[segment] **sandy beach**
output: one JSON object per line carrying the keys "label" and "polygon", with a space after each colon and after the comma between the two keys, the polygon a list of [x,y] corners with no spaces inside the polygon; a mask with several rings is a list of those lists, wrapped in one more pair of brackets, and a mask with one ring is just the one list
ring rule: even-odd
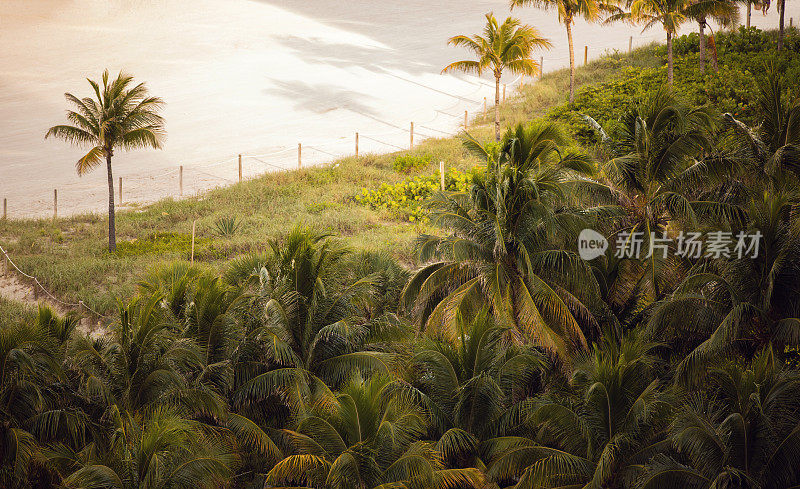
{"label": "sandy beach", "polygon": [[[440,74],[441,67],[465,54],[445,44],[449,35],[477,32],[487,11],[508,15],[506,2],[483,0],[471,2],[389,2],[312,0],[305,2],[282,0],[4,0],[0,5],[0,185],[0,198],[7,198],[10,218],[52,216],[53,189],[58,189],[59,215],[104,210],[107,205],[106,175],[103,169],[79,179],[73,165],[82,152],[60,141],[43,139],[48,126],[64,122],[64,91],[83,96],[90,94],[86,77],[98,79],[103,69],[128,71],[166,101],[167,143],[162,151],[119,152],[114,160],[115,177],[124,178],[123,206],[178,195],[178,166],[184,165],[184,196],[233,182],[237,177],[237,154],[243,154],[244,178],[297,165],[297,144],[302,143],[303,166],[320,163],[354,152],[354,132],[360,132],[360,152],[386,152],[409,146],[409,122],[415,121],[415,138],[440,137],[458,130],[465,109],[475,114],[482,110],[484,97],[494,97],[489,81],[470,76]],[[590,46],[590,59],[610,49],[626,50],[631,34],[637,46],[664,37],[658,28],[642,34],[639,29],[624,25],[609,27],[578,22],[575,29],[576,57],[582,62],[584,44]],[[546,72],[568,65],[566,37],[555,13],[528,8],[513,12],[553,41],[553,50],[542,53]],[[778,26],[774,8],[766,17],[754,11],[752,24],[761,27]],[[800,17],[800,5],[787,4],[787,17]]]}

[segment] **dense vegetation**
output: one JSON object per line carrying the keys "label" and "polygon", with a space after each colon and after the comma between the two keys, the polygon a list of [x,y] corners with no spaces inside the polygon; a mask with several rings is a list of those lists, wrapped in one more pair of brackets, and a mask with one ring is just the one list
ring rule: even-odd
{"label": "dense vegetation", "polygon": [[[758,41],[771,35],[752,30],[718,36],[720,75],[692,71],[692,37],[676,39],[675,90],[663,90],[664,66],[633,66],[607,82],[577,90],[573,110],[561,105],[535,120],[509,108],[504,117],[509,126],[500,143],[490,142],[493,126],[462,137],[464,163],[480,161],[478,168],[450,172],[445,193],[430,168],[401,160],[391,186],[372,185],[349,196],[349,204],[316,199],[316,205],[390,209],[381,218],[396,224],[418,215],[427,221],[403,232],[416,234],[418,265],[409,269],[396,261],[409,252],[364,251],[349,246],[322,226],[292,224],[258,247],[220,251],[241,224],[208,213],[215,237],[204,235],[197,267],[181,261],[159,265],[138,276],[135,293],[121,300],[108,334],[93,338],[80,331],[78,316],[59,317],[44,307],[35,316],[0,303],[0,488],[215,488],[219,487],[408,488],[788,488],[800,485],[800,376],[794,352],[800,338],[800,113],[797,50],[779,54]],[[680,256],[679,233],[714,232],[760,234],[759,253],[738,255],[734,241],[710,255]],[[185,236],[148,229],[150,238],[120,242],[118,252],[152,259],[178,241],[185,255]],[[667,254],[615,257],[614,246],[638,230],[667,240]],[[578,234],[589,227],[608,237],[612,249],[590,262],[578,258]],[[305,174],[302,178],[330,182],[343,177],[330,167]],[[385,234],[386,250],[407,245]],[[796,46],[797,36],[788,35],[785,45]],[[175,212],[195,213],[169,202]],[[601,61],[615,69],[619,58]]]}

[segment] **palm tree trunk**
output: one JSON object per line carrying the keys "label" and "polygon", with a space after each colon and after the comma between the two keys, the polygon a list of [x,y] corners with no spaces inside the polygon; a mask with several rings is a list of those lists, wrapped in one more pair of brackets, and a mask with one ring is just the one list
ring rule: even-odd
{"label": "palm tree trunk", "polygon": [[500,92],[500,82],[501,74],[496,74],[495,77],[496,81],[495,100],[494,115],[495,137],[496,141],[500,141],[500,121],[499,114]]}
{"label": "palm tree trunk", "polygon": [[705,73],[706,67],[706,37],[704,32],[705,28],[705,19],[701,18],[698,22],[699,26],[699,45],[700,53],[699,58],[701,68],[701,72]]}
{"label": "palm tree trunk", "polygon": [[669,30],[667,33],[667,39],[668,61],[668,85],[672,88],[673,82],[673,47],[672,34]]}
{"label": "palm tree trunk", "polygon": [[746,19],[746,27],[749,29],[751,25],[751,10],[752,2],[748,0],[747,4]]}
{"label": "palm tree trunk", "polygon": [[779,34],[777,47],[778,51],[782,51],[784,40],[784,24],[785,4],[785,0],[780,0],[778,7],[780,8],[779,27]]}
{"label": "palm tree trunk", "polygon": [[107,152],[106,157],[109,194],[109,215],[108,219],[109,227],[108,226],[109,239],[108,246],[109,252],[113,252],[116,250],[115,227],[115,214],[114,191],[114,186],[111,161],[112,157],[110,152]]}
{"label": "palm tree trunk", "polygon": [[570,105],[574,104],[575,69],[574,48],[571,23],[572,25],[572,17],[568,15],[565,19],[565,23],[567,32],[569,49],[570,71],[569,100]]}

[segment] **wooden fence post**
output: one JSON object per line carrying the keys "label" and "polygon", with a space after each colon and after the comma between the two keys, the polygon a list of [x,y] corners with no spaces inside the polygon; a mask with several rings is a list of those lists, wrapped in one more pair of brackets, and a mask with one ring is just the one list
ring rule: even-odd
{"label": "wooden fence post", "polygon": [[183,165],[180,165],[179,170],[179,197],[182,197],[183,193]]}
{"label": "wooden fence post", "polygon": [[483,106],[483,121],[485,122],[487,115],[487,97],[484,97]]}
{"label": "wooden fence post", "polygon": [[584,56],[584,64],[585,66],[588,62],[588,45],[585,45]]}
{"label": "wooden fence post", "polygon": [[413,149],[414,139],[414,125],[413,120],[410,124],[410,149]]}
{"label": "wooden fence post", "polygon": [[467,130],[468,122],[468,112],[466,109],[464,112],[464,127],[465,131]]}
{"label": "wooden fence post", "polygon": [[440,161],[439,169],[440,173],[440,185],[441,191],[445,191],[445,180],[444,165],[444,161]]}
{"label": "wooden fence post", "polygon": [[297,157],[298,165],[298,169],[301,169],[302,165],[301,155],[302,151],[302,147],[301,143],[298,143],[298,150]]}
{"label": "wooden fence post", "polygon": [[628,53],[630,54],[632,51],[632,36],[630,36],[629,39],[629,46]]}
{"label": "wooden fence post", "polygon": [[3,201],[3,219],[7,219],[7,198],[4,198]]}
{"label": "wooden fence post", "polygon": [[119,204],[121,205],[123,201],[123,180],[121,176],[119,178]]}
{"label": "wooden fence post", "polygon": [[355,155],[357,159],[359,155],[359,134],[357,131],[355,134]]}
{"label": "wooden fence post", "polygon": [[241,184],[242,178],[242,156],[240,153],[238,156],[238,180]]}
{"label": "wooden fence post", "polygon": [[53,216],[53,220],[57,219],[58,215],[57,211],[58,205],[58,198],[57,189],[54,189],[54,193]]}
{"label": "wooden fence post", "polygon": [[542,79],[544,74],[543,65],[543,56],[541,56],[540,59],[540,80]]}

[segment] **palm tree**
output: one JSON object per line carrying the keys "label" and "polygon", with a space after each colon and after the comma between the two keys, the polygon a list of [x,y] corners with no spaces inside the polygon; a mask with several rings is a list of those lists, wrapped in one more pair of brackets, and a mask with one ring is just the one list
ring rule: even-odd
{"label": "palm tree", "polygon": [[285,430],[286,435],[295,452],[280,462],[266,475],[266,486],[305,487],[332,489],[349,488],[369,489],[380,487],[414,488],[483,487],[482,474],[474,468],[448,469],[441,464],[441,456],[432,443],[418,441],[424,432],[427,421],[424,411],[404,396],[398,394],[390,377],[378,375],[365,379],[356,374],[335,397],[317,405],[300,417],[296,430]]}
{"label": "palm tree", "polygon": [[[748,204],[746,225],[740,229],[746,236],[759,236],[758,255],[746,254],[738,258],[731,245],[732,258],[695,267],[674,292],[655,312],[649,324],[650,331],[661,339],[677,338],[684,347],[675,350],[685,356],[678,365],[677,374],[684,378],[722,354],[737,352],[749,355],[764,345],[774,344],[782,349],[786,345],[797,345],[800,337],[800,302],[797,297],[800,290],[800,255],[798,219],[793,215],[800,199],[797,192],[786,191],[763,193]],[[695,311],[695,319],[689,323],[684,320],[687,308]],[[733,236],[739,233],[734,229]]]}
{"label": "palm tree", "polygon": [[800,484],[800,474],[797,464],[800,441],[800,378],[796,370],[787,370],[776,357],[771,348],[767,348],[745,365],[731,360],[710,369],[701,375],[702,379],[701,389],[684,393],[670,430],[670,442],[678,452],[673,456],[659,454],[647,463],[636,487],[643,489],[673,489],[752,488],[772,489],[796,487]]}
{"label": "palm tree", "polygon": [[118,418],[111,418],[110,423],[115,430],[107,450],[100,450],[94,447],[76,452],[58,446],[50,453],[49,462],[57,467],[64,476],[63,487],[74,489],[151,489],[168,487],[178,489],[213,489],[223,486],[228,479],[237,457],[220,440],[217,434],[204,432],[200,423],[179,416],[164,408],[159,408],[153,413],[138,422],[124,423]]}
{"label": "palm tree", "polygon": [[318,375],[333,384],[348,378],[351,368],[386,370],[387,353],[370,349],[370,343],[379,340],[382,333],[391,334],[391,328],[385,329],[384,316],[368,317],[359,315],[381,310],[384,306],[368,307],[381,301],[375,294],[387,292],[380,272],[371,272],[369,267],[361,270],[370,272],[359,277],[352,272],[360,267],[351,258],[351,252],[329,239],[329,235],[297,226],[282,240],[270,240],[271,252],[269,256],[241,262],[234,267],[241,271],[230,271],[230,277],[246,275],[245,269],[251,273],[247,279],[253,284],[256,304],[264,313],[259,324],[249,335],[269,339],[268,355],[276,367],[298,368]]}
{"label": "palm tree", "polygon": [[81,176],[95,169],[105,157],[107,171],[109,195],[109,252],[116,250],[114,193],[114,184],[112,172],[112,159],[115,149],[120,147],[126,150],[148,147],[161,148],[165,135],[162,117],[158,113],[163,104],[160,98],[148,96],[145,84],[141,83],[132,87],[133,77],[121,72],[115,80],[109,80],[109,73],[106,69],[102,76],[102,89],[96,81],[88,80],[97,99],[89,97],[81,99],[69,93],[65,94],[67,101],[75,106],[77,111],[67,110],[67,118],[72,125],[57,125],[50,128],[44,138],[54,136],[76,145],[92,147],[88,153],[78,160],[76,167],[77,173]]}
{"label": "palm tree", "polygon": [[[452,460],[457,458],[461,463],[477,458],[477,444],[497,434],[510,407],[515,402],[537,392],[542,382],[542,372],[550,365],[541,354],[530,346],[517,344],[507,327],[498,326],[485,307],[472,321],[458,320],[457,338],[426,337],[409,362],[406,379],[398,385],[420,401],[429,413],[441,438],[440,443]],[[450,443],[455,440],[471,440],[465,445],[474,448],[470,453],[463,449],[451,448]]]}
{"label": "palm tree", "polygon": [[[640,259],[647,255],[652,234],[658,237],[681,230],[692,231],[709,222],[723,220],[737,211],[731,205],[704,198],[701,190],[714,184],[717,174],[723,172],[728,161],[710,157],[703,149],[709,146],[713,124],[712,114],[705,108],[690,107],[674,96],[669,89],[661,89],[646,98],[624,114],[609,143],[612,157],[603,167],[603,178],[595,182],[582,182],[590,202],[596,198],[599,205],[589,207],[585,213],[596,217],[598,227],[617,245],[627,242],[638,232],[642,238]],[[613,281],[606,284],[612,309],[617,311],[630,307],[629,301],[633,296],[639,304],[634,309],[640,311],[651,303],[660,299],[680,281],[682,266],[674,253],[665,254],[655,252],[643,260],[623,255],[604,259],[607,271],[612,271]]]}
{"label": "palm tree", "polygon": [[731,148],[737,153],[735,158],[745,165],[738,176],[744,186],[771,191],[785,187],[791,187],[792,178],[800,178],[800,165],[796,156],[800,150],[800,97],[788,90],[786,78],[775,65],[770,64],[765,67],[765,74],[758,79],[758,90],[757,107],[761,118],[757,127],[751,128],[728,113],[724,114],[723,118],[730,126],[735,136],[735,144]]}
{"label": "palm tree", "polygon": [[[766,344],[784,345],[796,343],[800,329],[799,275],[798,220],[796,211],[800,198],[796,190],[800,171],[795,155],[800,151],[800,103],[784,99],[784,78],[769,66],[760,82],[758,104],[762,118],[757,128],[751,129],[728,113],[724,117],[734,138],[726,141],[736,171],[722,183],[715,196],[738,206],[742,213],[727,227],[734,238],[740,231],[748,236],[758,236],[758,254],[740,256],[731,248],[731,258],[696,264],[673,293],[658,306],[648,325],[651,333],[681,347],[675,349],[686,356],[679,366],[678,373],[683,376],[694,370],[693,364],[705,364],[722,353],[735,349],[748,355]],[[695,320],[688,323],[683,320],[687,308],[695,311]]]}
{"label": "palm tree", "polygon": [[777,50],[781,51],[783,48],[785,33],[784,29],[785,9],[785,0],[779,0],[778,4],[779,14],[780,12],[779,21],[779,33],[777,46]]}
{"label": "palm tree", "polygon": [[[700,56],[701,70],[705,72],[706,64],[706,42],[705,29],[707,26],[707,19],[712,18],[718,23],[724,25],[729,25],[734,23],[738,18],[739,11],[738,6],[733,0],[695,0],[686,9],[686,15],[698,22],[700,41]],[[716,61],[711,65],[716,67]]]}
{"label": "palm tree", "polygon": [[607,339],[589,355],[576,363],[577,367],[567,385],[557,385],[526,402],[520,417],[522,421],[518,435],[499,437],[488,441],[484,450],[488,459],[488,476],[502,488],[515,483],[514,489],[598,488],[630,487],[624,484],[639,473],[641,465],[663,448],[670,406],[657,378],[658,364],[652,352],[653,346],[629,336],[617,346]]}
{"label": "palm tree", "polygon": [[528,5],[546,9],[553,8],[558,9],[559,21],[563,22],[566,28],[569,48],[570,70],[569,103],[574,104],[575,74],[575,67],[574,46],[572,28],[575,16],[580,16],[590,22],[596,21],[599,17],[600,12],[605,6],[603,3],[596,0],[511,0],[511,8]]}
{"label": "palm tree", "polygon": [[605,22],[611,22],[619,20],[623,20],[633,23],[644,24],[643,31],[648,29],[660,23],[666,33],[668,61],[668,85],[673,86],[673,40],[680,25],[688,19],[687,9],[691,6],[692,0],[627,0],[628,12],[619,12],[610,16]]}
{"label": "palm tree", "polygon": [[[35,463],[41,440],[66,443],[70,438],[69,433],[74,434],[73,440],[81,438],[82,415],[62,405],[69,403],[68,396],[61,388],[70,384],[64,370],[64,346],[79,323],[75,317],[59,318],[49,309],[42,307],[31,324],[10,325],[0,324],[0,485],[10,488],[27,487],[30,466]],[[68,429],[58,429],[67,425]]]}
{"label": "palm tree", "polygon": [[533,340],[547,350],[559,354],[567,363],[573,354],[587,348],[585,328],[590,331],[597,325],[586,306],[595,304],[593,276],[584,262],[568,249],[575,244],[582,225],[575,209],[569,206],[568,182],[593,170],[585,155],[560,148],[569,142],[561,129],[553,123],[538,122],[526,127],[521,124],[506,133],[501,148],[494,151],[468,139],[467,145],[488,159],[485,175],[477,178],[469,192],[442,196],[433,203],[433,221],[452,233],[444,237],[425,235],[419,237],[420,260],[435,260],[417,272],[407,285],[403,296],[404,308],[413,312],[422,327],[455,338],[457,314],[473,315],[487,303],[500,322],[511,325],[520,341]]}
{"label": "palm tree", "polygon": [[476,34],[471,37],[460,35],[450,38],[449,43],[455,46],[463,46],[477,56],[478,60],[465,60],[452,63],[443,69],[442,72],[452,71],[475,72],[479,75],[490,69],[495,79],[495,114],[494,119],[496,140],[500,140],[499,104],[500,100],[500,80],[504,71],[532,76],[538,73],[539,64],[531,58],[533,49],[550,47],[551,43],[540,35],[536,29],[528,25],[520,25],[520,20],[508,17],[501,26],[491,12],[485,15],[487,20],[483,36]]}

